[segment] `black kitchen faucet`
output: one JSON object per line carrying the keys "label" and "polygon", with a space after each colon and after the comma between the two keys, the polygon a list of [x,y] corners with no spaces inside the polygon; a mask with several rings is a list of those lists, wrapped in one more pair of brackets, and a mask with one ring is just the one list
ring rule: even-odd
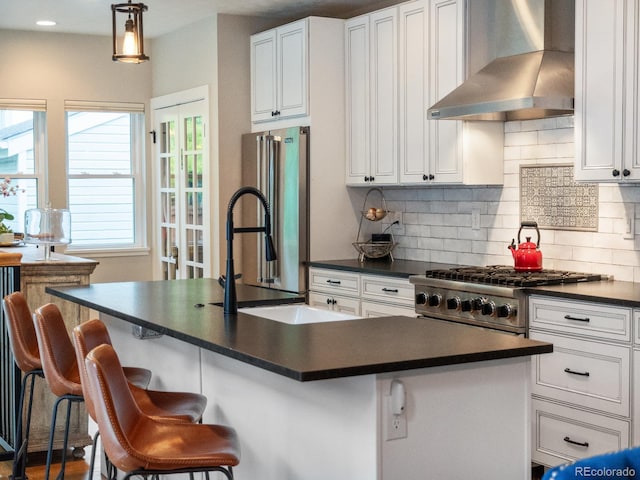
{"label": "black kitchen faucet", "polygon": [[[261,191],[253,187],[246,186],[239,189],[233,194],[229,202],[227,213],[226,232],[227,248],[226,271],[224,286],[224,301],[223,306],[225,314],[237,314],[237,299],[235,281],[233,250],[233,243],[234,233],[261,232],[265,232],[265,257],[267,261],[272,261],[277,259],[277,255],[273,243],[271,232],[271,218],[269,205]],[[264,209],[264,225],[261,227],[242,227],[234,228],[233,221],[233,209],[237,201],[246,194],[251,194],[257,197]]]}

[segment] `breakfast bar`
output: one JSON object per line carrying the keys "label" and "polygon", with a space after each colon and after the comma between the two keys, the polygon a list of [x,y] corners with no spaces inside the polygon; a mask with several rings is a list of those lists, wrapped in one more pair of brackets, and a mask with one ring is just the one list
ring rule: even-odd
{"label": "breakfast bar", "polygon": [[[116,349],[124,361],[154,370],[152,387],[199,391],[209,398],[204,421],[233,425],[241,438],[242,456],[237,478],[292,479],[356,478],[363,479],[423,478],[427,470],[433,478],[473,478],[480,470],[485,478],[530,478],[530,355],[552,352],[551,344],[426,318],[386,317],[292,325],[241,312],[236,315],[224,315],[221,306],[224,290],[212,279],[94,284],[89,286],[48,288],[49,293],[97,311],[108,326]],[[239,307],[302,302],[295,295],[238,285]],[[402,384],[402,412],[396,412],[398,398],[391,385]],[[132,324],[158,336],[132,336]]]}

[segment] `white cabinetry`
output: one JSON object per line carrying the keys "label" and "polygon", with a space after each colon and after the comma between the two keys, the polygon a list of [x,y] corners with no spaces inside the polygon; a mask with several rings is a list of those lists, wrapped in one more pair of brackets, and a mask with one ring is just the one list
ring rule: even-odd
{"label": "white cabinetry", "polygon": [[632,444],[636,446],[640,445],[640,309],[634,309],[633,314],[634,331],[633,340],[633,350],[632,354],[633,362],[633,384],[632,394],[633,398],[631,415],[632,415],[633,440]]}
{"label": "white cabinetry", "polygon": [[309,271],[309,281],[310,289],[308,302],[310,306],[343,312],[355,315],[360,315],[360,303],[359,298],[360,292],[359,275],[356,273],[310,268]]}
{"label": "white cabinetry", "polygon": [[640,160],[637,150],[640,145],[640,131],[638,106],[640,102],[638,88],[639,20],[640,9],[635,1],[615,0],[604,3],[597,0],[576,0],[576,34],[575,57],[576,64],[575,121],[576,154],[575,161],[575,176],[577,180],[596,182],[621,182],[640,181]]}
{"label": "white cabinetry", "polygon": [[289,117],[306,115],[308,103],[307,90],[308,61],[307,46],[307,31],[309,19],[305,19],[251,36],[251,91],[252,121],[257,122]]}
{"label": "white cabinetry", "polygon": [[[425,165],[426,180],[434,183],[480,185],[503,183],[504,142],[504,124],[500,122],[478,122],[451,120],[430,120],[429,157]],[[465,80],[467,60],[465,53],[467,49],[466,29],[467,15],[467,0],[430,0],[430,25],[429,40],[430,62],[429,97],[428,107],[437,102]]]}
{"label": "white cabinetry", "polygon": [[320,308],[324,308],[341,311],[365,317],[391,316],[395,315],[416,316],[414,305],[414,288],[408,279],[366,274],[329,269],[310,267],[309,272],[309,305]]}
{"label": "white cabinetry", "polygon": [[532,369],[532,422],[532,461],[551,466],[594,455],[629,447],[631,412],[630,408],[631,342],[631,309],[603,304],[546,297],[533,295],[529,302],[530,334],[532,339],[554,343],[553,354],[534,357]]}
{"label": "white cabinetry", "polygon": [[499,184],[503,182],[503,123],[497,122],[427,121],[426,109],[465,80],[466,69],[466,0],[416,0],[346,21],[345,37],[347,124],[347,170],[346,181],[348,185],[389,184],[405,184],[410,185],[430,183],[455,184]]}
{"label": "white cabinetry", "polygon": [[[311,124],[312,110],[322,111],[324,102],[334,117],[343,114],[343,101],[339,108],[334,108],[332,96],[342,99],[343,79],[341,56],[344,50],[343,39],[336,40],[336,35],[343,31],[344,20],[320,17],[309,17],[267,31],[252,35],[250,39],[251,93],[251,119],[254,124],[254,131]],[[339,72],[341,77],[339,86],[333,81],[334,72]],[[326,83],[322,82],[322,76],[326,76]],[[320,77],[312,80],[312,75]],[[313,97],[317,97],[314,106]]]}
{"label": "white cabinetry", "polygon": [[348,20],[345,25],[346,112],[347,116],[347,184],[394,184],[398,182],[397,167],[397,114],[397,56],[397,28],[398,8],[394,7]]}

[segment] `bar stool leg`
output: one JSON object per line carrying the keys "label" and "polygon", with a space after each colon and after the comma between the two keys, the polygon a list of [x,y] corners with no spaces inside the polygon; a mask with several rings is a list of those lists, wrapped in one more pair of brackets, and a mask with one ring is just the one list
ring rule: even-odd
{"label": "bar stool leg", "polygon": [[[28,443],[30,432],[34,388],[36,376],[44,377],[42,370],[33,370],[24,374],[21,384],[21,390],[16,421],[16,439],[20,444],[19,449],[15,452],[10,479],[15,480],[27,480],[26,471],[28,448]],[[23,418],[24,403],[27,383],[31,379],[29,387],[29,397],[26,420],[26,431],[23,437],[23,429],[25,429]]]}
{"label": "bar stool leg", "polygon": [[64,400],[68,401],[67,408],[63,444],[63,448],[61,464],[61,469],[57,477],[57,480],[62,480],[64,477],[66,462],[66,455],[68,444],[68,437],[70,425],[70,416],[72,403],[85,401],[83,397],[69,394],[58,397],[53,407],[52,422],[50,429],[49,443],[48,447],[45,474],[45,480],[49,480],[53,451],[53,445],[55,434],[55,428],[57,417],[57,412],[59,404]]}

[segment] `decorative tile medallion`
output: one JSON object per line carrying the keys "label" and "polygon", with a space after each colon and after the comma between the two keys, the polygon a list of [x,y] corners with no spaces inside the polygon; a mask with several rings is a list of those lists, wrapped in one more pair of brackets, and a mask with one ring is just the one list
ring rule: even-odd
{"label": "decorative tile medallion", "polygon": [[521,221],[536,221],[540,228],[564,230],[598,231],[598,185],[590,184],[576,183],[574,179],[574,167],[570,164],[553,165],[521,165],[520,170],[520,213]]}

